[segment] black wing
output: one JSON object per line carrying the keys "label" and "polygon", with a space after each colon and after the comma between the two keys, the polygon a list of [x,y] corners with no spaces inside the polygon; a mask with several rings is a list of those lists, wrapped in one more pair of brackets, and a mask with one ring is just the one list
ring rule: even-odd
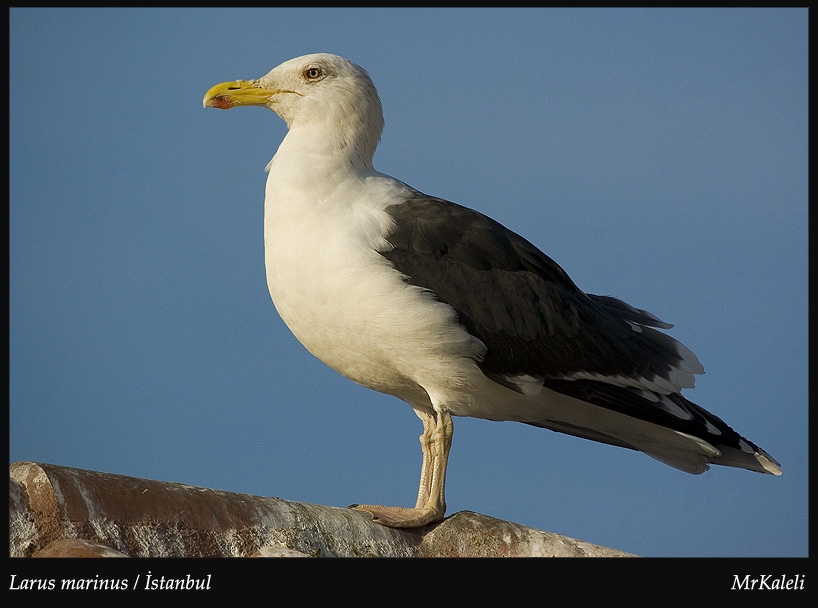
{"label": "black wing", "polygon": [[393,249],[381,252],[412,284],[431,290],[439,300],[453,306],[467,330],[486,344],[488,351],[479,365],[484,374],[496,379],[523,375],[545,379],[588,378],[637,386],[654,383],[668,393],[693,384],[693,374],[704,371],[694,355],[678,342],[653,328],[672,327],[649,314],[614,298],[583,293],[558,264],[526,240],[483,214],[447,201],[419,194],[415,197],[386,209],[395,219],[395,228],[387,238]]}

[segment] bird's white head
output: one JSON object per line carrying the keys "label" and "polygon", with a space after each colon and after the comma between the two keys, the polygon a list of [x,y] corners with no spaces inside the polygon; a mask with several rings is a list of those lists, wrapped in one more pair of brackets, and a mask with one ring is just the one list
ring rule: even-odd
{"label": "bird's white head", "polygon": [[241,106],[263,106],[274,111],[286,122],[290,130],[315,130],[341,147],[354,146],[359,154],[372,158],[384,125],[381,104],[375,87],[366,71],[359,66],[339,56],[321,53],[302,56],[284,62],[259,79],[224,82],[214,86],[205,94],[203,106],[225,109]]}

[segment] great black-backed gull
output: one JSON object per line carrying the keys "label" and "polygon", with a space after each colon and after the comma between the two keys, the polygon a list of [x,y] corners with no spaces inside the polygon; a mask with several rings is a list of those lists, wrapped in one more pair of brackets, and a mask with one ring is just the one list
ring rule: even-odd
{"label": "great black-backed gull", "polygon": [[780,475],[780,466],[772,457],[710,413],[680,395],[704,369],[690,349],[658,330],[672,327],[651,314],[613,298],[583,293],[557,264],[528,241],[479,212],[422,193],[373,169],[372,159],[384,125],[379,95],[364,68],[331,54],[312,54],[287,61],[257,80],[224,82],[211,88],[204,97],[205,107],[263,106],[277,113],[290,128],[267,168],[264,228],[266,273],[269,290],[279,314],[300,342],[324,363],[355,382],[406,401],[423,422],[420,488],[415,508],[354,505],[389,527],[418,527],[444,519],[444,485],[453,429],[452,416],[468,416],[498,421],[517,421],[609,444],[638,450],[688,473],[703,473],[711,463]]}

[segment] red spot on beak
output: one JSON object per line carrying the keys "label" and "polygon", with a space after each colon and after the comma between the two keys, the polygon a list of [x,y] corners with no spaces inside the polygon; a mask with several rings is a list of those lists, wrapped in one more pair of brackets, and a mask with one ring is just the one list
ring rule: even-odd
{"label": "red spot on beak", "polygon": [[213,98],[209,100],[208,105],[212,107],[225,110],[233,108],[233,101],[229,96],[221,95]]}

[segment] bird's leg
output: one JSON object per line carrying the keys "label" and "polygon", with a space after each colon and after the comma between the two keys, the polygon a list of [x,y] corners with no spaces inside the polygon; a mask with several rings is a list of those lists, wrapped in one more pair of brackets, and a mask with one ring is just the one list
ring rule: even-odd
{"label": "bird's leg", "polygon": [[[421,439],[421,444],[426,446],[424,450],[424,460],[428,459],[430,463],[422,468],[422,473],[421,484],[419,490],[419,502],[418,507],[438,510],[442,520],[446,508],[445,501],[445,482],[449,453],[451,448],[453,435],[453,422],[451,416],[446,412],[434,412],[434,414],[424,421],[424,433]],[[424,502],[420,505],[421,492],[424,492],[425,498]],[[424,485],[429,486],[424,491]]]}
{"label": "bird's leg", "polygon": [[424,413],[416,412],[423,424],[423,432],[419,437],[422,453],[422,463],[418,494],[415,508],[421,508],[425,505],[429,498],[431,485],[432,466],[433,458],[431,448],[431,435],[433,431],[434,424],[434,417]]}
{"label": "bird's leg", "polygon": [[419,527],[442,520],[445,513],[445,476],[453,433],[453,423],[450,415],[445,412],[415,410],[424,424],[424,431],[420,438],[423,459],[418,496],[415,508],[380,506],[376,505],[353,505],[352,508],[369,512],[373,517],[374,521],[388,527],[405,528]]}

